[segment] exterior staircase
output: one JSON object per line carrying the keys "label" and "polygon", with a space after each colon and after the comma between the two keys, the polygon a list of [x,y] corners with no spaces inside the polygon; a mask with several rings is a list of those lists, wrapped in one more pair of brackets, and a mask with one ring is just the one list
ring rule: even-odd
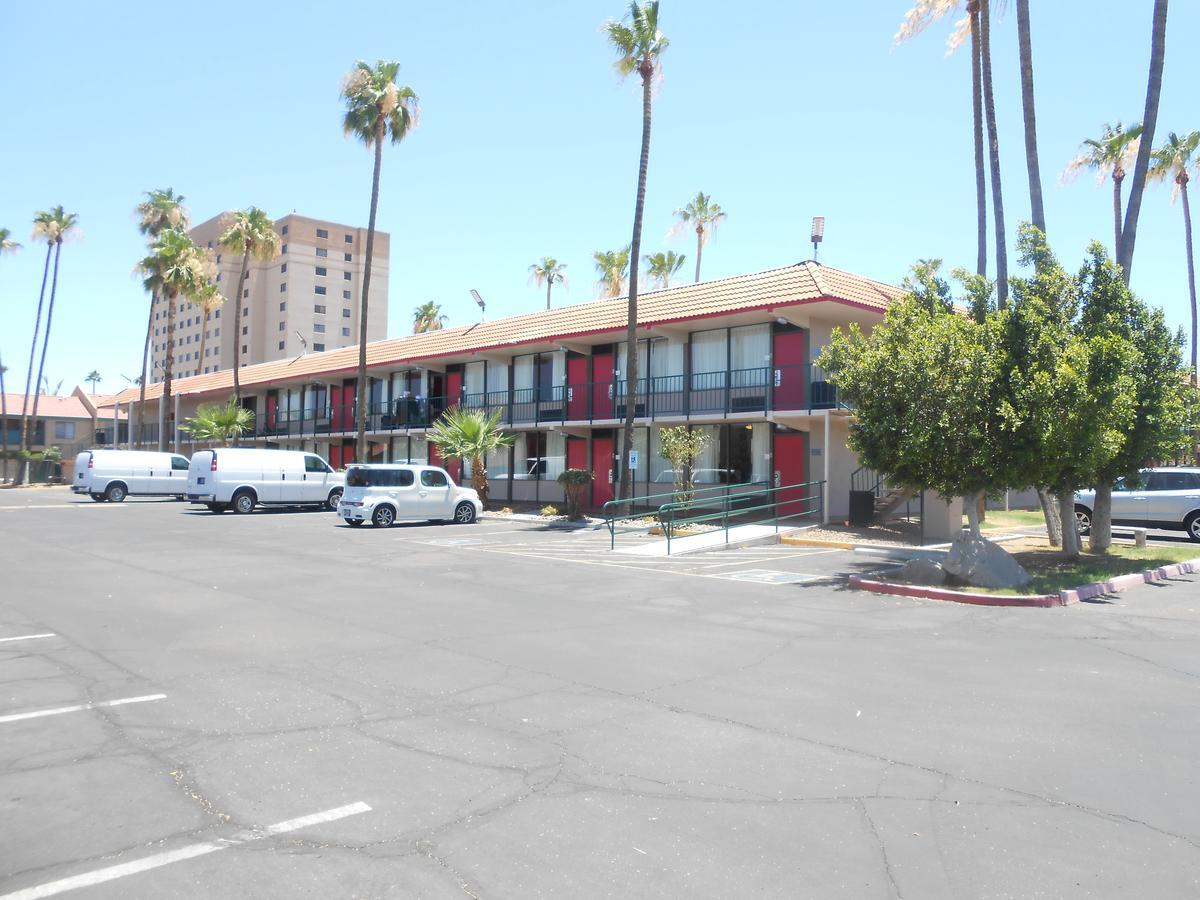
{"label": "exterior staircase", "polygon": [[[853,499],[856,495],[863,500],[870,499],[872,523],[876,524],[888,521],[898,509],[917,495],[917,491],[889,483],[884,475],[862,466],[851,475],[852,510],[857,507]],[[857,506],[865,512],[865,508]]]}

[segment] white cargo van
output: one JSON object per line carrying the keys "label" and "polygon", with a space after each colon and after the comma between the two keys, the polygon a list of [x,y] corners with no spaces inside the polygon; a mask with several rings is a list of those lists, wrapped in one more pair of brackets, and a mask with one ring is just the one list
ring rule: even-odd
{"label": "white cargo van", "polygon": [[72,492],[79,494],[87,494],[96,502],[122,502],[127,496],[154,495],[174,496],[182,500],[187,488],[189,460],[182,455],[162,452],[103,449],[94,449],[81,452],[76,456],[72,481]]}
{"label": "white cargo van", "polygon": [[401,520],[453,521],[459,524],[472,524],[483,511],[478,493],[473,489],[457,486],[443,467],[405,464],[376,464],[372,465],[351,465],[346,472],[345,490],[337,514],[351,526],[359,526],[368,520],[376,527],[388,527]]}
{"label": "white cargo van", "polygon": [[270,506],[322,506],[330,510],[336,510],[343,491],[344,475],[333,470],[323,458],[313,453],[275,449],[237,448],[197,450],[192,457],[187,480],[187,497],[189,501],[205,503],[210,511],[220,513],[230,509],[237,513],[249,513],[259,504]]}

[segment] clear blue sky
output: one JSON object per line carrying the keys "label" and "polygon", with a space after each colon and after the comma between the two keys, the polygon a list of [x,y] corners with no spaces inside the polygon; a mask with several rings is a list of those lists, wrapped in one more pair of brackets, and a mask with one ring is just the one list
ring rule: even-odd
{"label": "clear blue sky", "polygon": [[[404,143],[385,152],[379,224],[392,235],[389,335],[406,334],[415,304],[435,299],[455,324],[476,319],[470,287],[486,297],[489,317],[537,309],[544,295],[528,283],[528,265],[546,253],[567,262],[571,285],[555,293],[560,304],[595,298],[592,250],[622,247],[630,239],[641,117],[637,86],[617,79],[599,26],[624,10],[620,2],[263,4],[95,4],[72,0],[53,7],[14,3],[0,32],[0,79],[5,86],[0,219],[27,248],[0,261],[0,342],[11,392],[23,381],[43,253],[27,241],[33,211],[59,203],[80,214],[83,239],[65,247],[47,374],[67,390],[94,367],[105,376],[100,390],[115,391],[139,371],[147,300],[130,270],[145,251],[131,212],[144,190],[169,186],[186,195],[194,221],[246,205],[366,225],[371,156],[340,132],[339,79],[356,59],[396,58],[421,100],[422,124]],[[949,266],[974,263],[974,198],[967,53],[944,59],[945,25],[898,49],[891,41],[910,0],[831,4],[770,0],[745,9],[707,0],[663,0],[661,25],[671,41],[656,102],[643,250],[695,251],[689,240],[665,241],[674,210],[701,189],[712,194],[730,216],[704,253],[705,278],[772,268],[810,258],[809,218],[828,217],[822,262],[895,282],[918,257],[943,257]],[[1032,3],[1041,153],[1051,243],[1073,269],[1090,239],[1112,240],[1110,193],[1088,177],[1060,188],[1061,168],[1105,121],[1141,119],[1148,57],[1151,0],[1036,0]],[[1188,322],[1181,211],[1162,187],[1150,190],[1143,205],[1133,287],[1179,325]],[[992,31],[1003,175],[1010,238],[1028,213],[1012,3]],[[1200,4],[1176,2],[1171,9],[1159,133],[1199,128],[1191,51],[1200,35]]]}

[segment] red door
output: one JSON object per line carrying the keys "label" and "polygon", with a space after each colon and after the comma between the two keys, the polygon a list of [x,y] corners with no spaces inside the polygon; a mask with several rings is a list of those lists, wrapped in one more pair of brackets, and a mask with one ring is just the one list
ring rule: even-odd
{"label": "red door", "polygon": [[592,505],[598,508],[604,503],[613,499],[614,440],[610,437],[594,437],[592,445],[594,478],[592,484]]}
{"label": "red door", "polygon": [[609,352],[594,355],[592,359],[592,419],[613,419],[613,354]]}
{"label": "red door", "polygon": [[807,333],[802,329],[776,331],[773,337],[774,384],[772,408],[778,410],[791,410],[812,408],[806,397],[807,368],[805,364],[806,358]]}
{"label": "red door", "polygon": [[277,409],[277,396],[273,394],[268,394],[266,400],[266,420],[267,418],[266,428],[268,432],[274,431],[276,427]]}
{"label": "red door", "polygon": [[[819,487],[795,487],[807,481],[807,435],[802,432],[776,430],[773,436],[773,475],[775,488],[785,488],[776,493],[778,513],[781,518],[797,516],[802,513],[819,511],[819,505],[817,499],[812,499],[819,491]],[[786,521],[798,521],[794,517]]]}
{"label": "red door", "polygon": [[459,460],[451,461],[444,460],[440,453],[436,444],[428,443],[428,449],[430,461],[430,465],[439,466],[445,469],[456,484],[460,483],[461,469],[461,464]]}
{"label": "red door", "polygon": [[588,401],[588,379],[587,374],[588,358],[584,356],[569,355],[567,361],[567,403],[566,420],[585,420],[589,417],[587,413]]}
{"label": "red door", "polygon": [[343,397],[342,406],[343,414],[342,431],[351,431],[356,429],[356,384],[352,383],[344,386],[342,390]]}
{"label": "red door", "polygon": [[566,464],[569,469],[574,469],[587,470],[587,445],[585,439],[576,437],[568,437],[566,440]]}
{"label": "red door", "polygon": [[456,405],[460,403],[463,383],[463,373],[460,371],[448,372],[446,377],[447,389],[447,407]]}

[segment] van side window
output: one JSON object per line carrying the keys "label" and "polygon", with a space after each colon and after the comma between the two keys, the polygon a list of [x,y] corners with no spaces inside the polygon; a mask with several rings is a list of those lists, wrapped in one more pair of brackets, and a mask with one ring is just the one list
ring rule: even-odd
{"label": "van side window", "polygon": [[413,485],[415,481],[414,473],[410,470],[404,469],[402,470],[395,470],[393,473],[395,478],[394,485],[400,487],[409,487]]}
{"label": "van side window", "polygon": [[305,468],[306,472],[323,473],[330,471],[329,468],[321,458],[313,455],[305,455]]}
{"label": "van side window", "polygon": [[421,482],[424,487],[443,487],[447,486],[447,479],[444,473],[434,470],[424,470],[421,474]]}
{"label": "van side window", "polygon": [[172,456],[172,470],[183,470],[185,471],[189,469],[189,463],[186,458],[178,456]]}

